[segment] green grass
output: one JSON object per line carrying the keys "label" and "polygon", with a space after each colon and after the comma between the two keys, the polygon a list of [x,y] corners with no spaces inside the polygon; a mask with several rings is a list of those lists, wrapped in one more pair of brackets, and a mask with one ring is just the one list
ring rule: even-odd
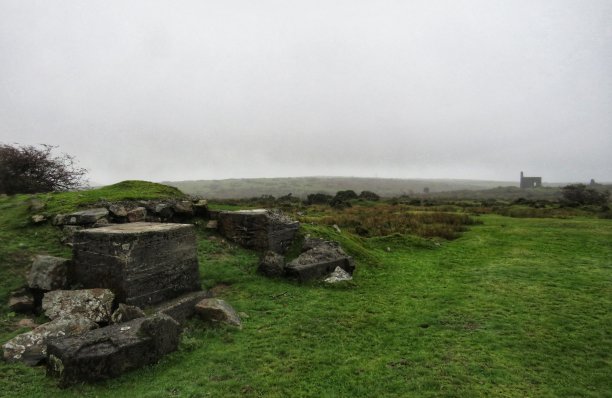
{"label": "green grass", "polygon": [[[329,287],[317,282],[303,285],[279,279],[268,279],[256,273],[258,255],[240,248],[207,231],[199,230],[198,248],[203,286],[213,289],[245,315],[243,329],[211,328],[196,320],[190,321],[178,351],[162,359],[159,364],[129,373],[113,381],[59,390],[43,369],[0,363],[0,395],[14,397],[128,396],[151,397],[373,397],[607,397],[611,396],[612,308],[612,221],[589,218],[553,219],[528,219],[486,215],[479,217],[483,224],[470,227],[458,240],[434,242],[401,234],[365,239],[321,225],[306,225],[303,232],[338,240],[358,261],[353,283]],[[55,247],[50,240],[35,244],[35,236],[27,239],[29,250]],[[35,230],[6,229],[4,236],[22,236]],[[8,327],[0,330],[2,342],[19,332]],[[2,280],[19,266],[0,269]]]}

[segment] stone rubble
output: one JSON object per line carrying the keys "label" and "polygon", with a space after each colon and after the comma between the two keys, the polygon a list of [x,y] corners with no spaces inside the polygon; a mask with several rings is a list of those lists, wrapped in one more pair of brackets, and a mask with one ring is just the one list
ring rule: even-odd
{"label": "stone rubble", "polygon": [[57,290],[45,293],[42,302],[42,308],[46,316],[53,320],[54,319],[70,315],[80,315],[95,322],[109,323],[111,319],[112,309],[115,296],[109,289],[98,289],[66,290]]}

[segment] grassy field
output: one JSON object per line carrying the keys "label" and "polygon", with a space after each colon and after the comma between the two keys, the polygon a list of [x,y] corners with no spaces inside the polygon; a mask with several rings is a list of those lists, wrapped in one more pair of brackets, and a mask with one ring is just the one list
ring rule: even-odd
{"label": "grassy field", "polygon": [[[150,397],[462,397],[612,397],[612,221],[592,218],[536,219],[484,215],[455,241],[431,241],[397,233],[387,237],[361,238],[343,229],[340,234],[324,223],[304,225],[303,232],[336,239],[358,259],[354,281],[338,286],[327,286],[317,283],[303,285],[262,277],[256,273],[258,255],[230,244],[202,228],[198,228],[200,266],[203,284],[243,313],[244,329],[211,328],[193,319],[183,336],[179,351],[162,359],[160,363],[104,383],[59,390],[54,381],[44,376],[44,369],[0,363],[0,395],[10,397],[110,397],[127,396]],[[0,199],[0,277],[2,281],[0,301],[0,342],[22,332],[12,326],[18,317],[6,311],[7,292],[21,283],[28,253],[45,251],[65,255],[69,254],[56,243],[56,232],[50,227],[29,227],[21,221],[27,215],[20,199]]]}

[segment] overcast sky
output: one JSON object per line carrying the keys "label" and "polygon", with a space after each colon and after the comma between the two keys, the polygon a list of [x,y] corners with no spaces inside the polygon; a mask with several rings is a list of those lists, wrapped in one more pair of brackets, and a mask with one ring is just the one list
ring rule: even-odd
{"label": "overcast sky", "polygon": [[49,143],[76,157],[95,183],[110,183],[126,179],[171,180],[321,175],[516,180],[521,170],[549,181],[612,181],[612,1],[584,0],[315,1],[232,1],[102,1],[0,0],[0,142],[28,144]]}

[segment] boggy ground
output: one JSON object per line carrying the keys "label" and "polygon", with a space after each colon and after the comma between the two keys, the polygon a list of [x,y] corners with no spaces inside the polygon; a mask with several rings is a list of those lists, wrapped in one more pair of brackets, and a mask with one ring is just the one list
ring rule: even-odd
{"label": "boggy ground", "polygon": [[[209,328],[194,319],[183,336],[179,351],[164,358],[159,364],[129,373],[118,379],[94,385],[79,385],[63,391],[38,368],[0,363],[0,395],[9,397],[124,396],[159,397],[240,397],[244,396],[283,397],[397,396],[432,397],[527,397],[608,397],[611,391],[612,313],[612,221],[588,218],[556,219],[522,219],[485,215],[457,240],[442,242],[440,246],[398,234],[385,238],[361,239],[326,226],[305,225],[305,231],[337,239],[358,258],[354,282],[331,287],[317,283],[301,285],[288,281],[268,279],[255,273],[258,255],[230,244],[204,229],[199,229],[199,256],[203,284],[230,302],[243,316],[243,329]],[[15,319],[3,306],[0,340],[4,341],[20,332],[9,327]],[[2,277],[10,275],[21,278],[16,266],[1,269]],[[8,249],[2,249],[2,257],[10,262]]]}

